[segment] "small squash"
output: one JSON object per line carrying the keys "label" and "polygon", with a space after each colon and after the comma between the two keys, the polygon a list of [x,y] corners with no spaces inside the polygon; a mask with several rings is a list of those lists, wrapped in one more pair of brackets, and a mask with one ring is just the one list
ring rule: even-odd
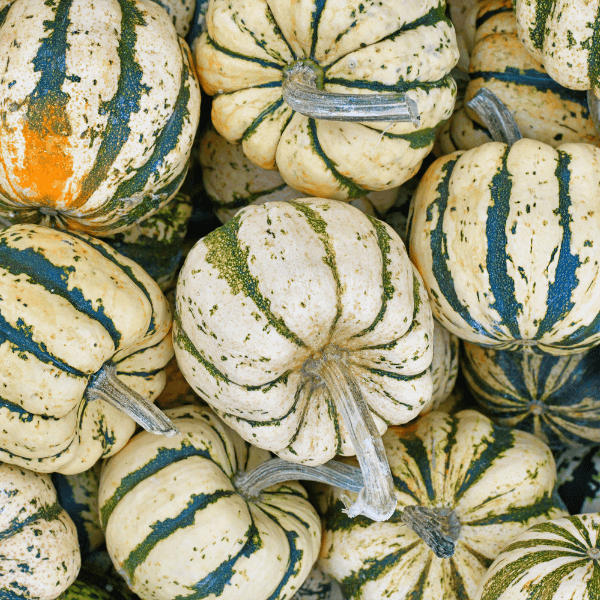
{"label": "small squash", "polygon": [[183,435],[171,438],[158,438],[142,431],[122,451],[106,463],[100,483],[100,515],[112,561],[131,589],[144,600],[171,600],[188,597],[229,599],[276,600],[290,598],[308,576],[318,554],[321,530],[318,516],[306,498],[305,490],[297,482],[288,482],[265,490],[255,499],[244,498],[236,492],[235,475],[269,459],[268,452],[249,446],[227,427],[207,407],[189,406],[167,411]]}
{"label": "small squash", "polygon": [[149,0],[101,0],[83,5],[70,2],[47,3],[42,0],[15,0],[0,27],[0,50],[5,62],[0,89],[3,123],[0,133],[0,217],[12,223],[33,222],[102,235],[120,232],[162,207],[174,196],[184,179],[200,113],[200,92],[188,46],[177,34],[165,10]]}
{"label": "small squash", "polygon": [[472,393],[491,417],[501,425],[518,428],[536,435],[546,442],[551,448],[559,450],[567,446],[591,446],[600,444],[600,373],[597,368],[600,363],[600,347],[585,352],[568,356],[557,356],[527,352],[496,350],[466,343],[462,365],[465,378]]}
{"label": "small squash", "polygon": [[513,537],[533,524],[567,514],[556,492],[556,471],[551,452],[545,444],[530,434],[497,426],[481,414],[468,410],[450,416],[436,411],[420,418],[416,428],[406,433],[391,427],[383,438],[393,475],[398,505],[394,516],[386,523],[373,523],[362,517],[353,520],[343,513],[343,491],[329,487],[319,495],[319,509],[323,518],[324,530],[319,565],[322,570],[340,583],[344,597],[348,600],[400,600],[416,598],[434,598],[438,600],[467,600],[472,598],[482,577],[493,560]]}
{"label": "small squash", "polygon": [[464,340],[498,349],[519,349],[525,346],[556,354],[579,353],[600,343],[600,279],[595,275],[600,259],[600,148],[586,144],[564,144],[556,149],[535,140],[521,139],[511,146],[497,142],[488,143],[463,153],[457,152],[439,159],[429,168],[420,183],[411,205],[409,245],[411,258],[422,276],[430,297],[435,318],[448,330]]}
{"label": "small squash", "polygon": [[568,598],[587,598],[591,600],[598,597],[600,548],[600,514],[594,513],[561,518],[535,525],[511,541],[496,558],[483,579],[473,600],[528,600],[532,598],[543,598],[547,600],[562,600]]}
{"label": "small squash", "polygon": [[[241,146],[229,143],[212,128],[208,128],[201,138],[199,156],[202,167],[203,183],[216,215],[223,224],[229,221],[243,207],[253,204],[262,204],[269,201],[284,201],[305,197],[304,194],[288,186],[278,172],[264,169],[252,163],[244,154]],[[400,191],[396,188],[384,191],[364,193],[366,195],[349,202],[369,215],[384,214],[396,201]]]}
{"label": "small squash", "polygon": [[[309,195],[344,200],[364,195],[365,191],[395,188],[414,175],[433,144],[436,126],[451,115],[457,88],[449,72],[459,59],[453,26],[444,15],[444,2],[423,1],[406,4],[393,0],[370,3],[354,0],[337,5],[314,0],[291,4],[286,0],[261,0],[240,4],[222,0],[210,0],[206,16],[206,30],[196,43],[194,55],[203,89],[215,97],[212,106],[212,123],[229,142],[241,143],[245,156],[264,169],[278,169],[288,185]],[[401,118],[407,122],[392,122]]]}
{"label": "small squash", "polygon": [[100,472],[100,463],[96,463],[91,469],[75,475],[63,475],[59,473],[53,473],[51,477],[56,490],[59,503],[71,518],[76,526],[81,556],[84,561],[90,553],[95,551],[104,544],[104,535],[100,523],[98,513],[98,496]]}
{"label": "small squash", "polygon": [[600,513],[600,452],[598,447],[589,448],[583,447],[573,447],[556,453],[557,475],[560,495],[571,515],[586,513]]}
{"label": "small squash", "polygon": [[71,585],[77,576],[81,562],[76,527],[64,509],[58,504],[56,492],[48,475],[36,473],[10,464],[0,463],[0,597],[10,600],[53,600]]}
{"label": "small squash", "polygon": [[37,225],[15,225],[0,232],[0,390],[0,456],[4,461],[42,472],[78,473],[90,468],[99,459],[117,452],[134,432],[135,422],[122,414],[116,406],[129,410],[128,414],[136,418],[165,433],[174,431],[162,414],[149,403],[162,390],[165,380],[163,369],[173,354],[170,336],[171,316],[167,301],[154,281],[134,262],[118,254],[106,244],[82,234],[63,232]]}
{"label": "small squash", "polygon": [[183,247],[188,228],[188,224],[192,214],[192,201],[187,195],[179,193],[170,202],[151,215],[124,232],[105,237],[105,241],[122,255],[127,257],[139,264],[158,285],[164,291],[174,286],[179,267],[182,260]]}

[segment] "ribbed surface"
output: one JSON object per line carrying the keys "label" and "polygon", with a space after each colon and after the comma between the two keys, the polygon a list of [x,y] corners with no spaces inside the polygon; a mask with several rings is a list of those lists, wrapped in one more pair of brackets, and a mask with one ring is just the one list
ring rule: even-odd
{"label": "ribbed surface", "polygon": [[155,3],[145,0],[102,0],[92,3],[81,0],[60,0],[49,3],[42,0],[22,0],[12,6],[0,30],[0,50],[5,59],[1,74],[0,95],[4,126],[0,140],[0,216],[13,222],[56,222],[57,226],[103,235],[126,228],[162,206],[176,193],[185,175],[193,139],[199,120],[200,96],[188,47],[177,35],[167,15]]}
{"label": "ribbed surface", "polygon": [[169,410],[168,415],[184,435],[171,438],[161,438],[145,432],[140,433],[116,456],[108,462],[103,472],[100,489],[100,517],[106,532],[107,546],[113,562],[132,590],[144,600],[170,600],[175,597],[187,600],[248,598],[254,600],[282,600],[291,596],[309,574],[318,552],[320,541],[320,522],[302,487],[293,482],[271,487],[257,502],[248,502],[237,494],[230,479],[236,472],[250,469],[268,459],[268,453],[249,446],[221,423],[208,408],[190,406]]}
{"label": "ribbed surface", "polygon": [[[486,570],[507,542],[533,524],[567,514],[556,493],[556,470],[550,449],[532,435],[495,426],[489,419],[474,411],[463,411],[451,416],[435,411],[422,418],[413,432],[403,437],[400,430],[390,429],[383,437],[395,484],[398,507],[390,520],[384,523],[375,523],[363,518],[350,519],[342,512],[341,489],[324,488],[320,497],[320,510],[324,518],[324,537],[319,564],[325,572],[340,582],[344,596],[349,600],[425,600],[431,598],[442,600],[470,600]],[[401,519],[402,508],[411,505],[433,508],[447,507],[453,510],[461,525],[453,557],[441,560]]]}
{"label": "ribbed surface", "polygon": [[350,369],[357,378],[380,431],[384,431],[387,423],[404,423],[414,418],[431,396],[432,321],[424,288],[399,238],[390,227],[343,203],[312,198],[285,203],[276,202],[250,207],[199,242],[189,254],[178,281],[174,339],[175,351],[181,370],[196,391],[244,438],[291,461],[324,463],[337,453],[354,454],[350,439],[324,386],[312,387],[302,368],[307,359],[330,344],[347,351]]}

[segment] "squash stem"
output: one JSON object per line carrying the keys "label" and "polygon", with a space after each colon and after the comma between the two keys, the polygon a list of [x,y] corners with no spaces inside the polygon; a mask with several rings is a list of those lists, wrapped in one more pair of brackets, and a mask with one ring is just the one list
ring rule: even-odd
{"label": "squash stem", "polygon": [[328,346],[318,355],[306,362],[304,371],[318,381],[324,382],[347,429],[363,474],[364,486],[360,491],[354,505],[347,501],[346,512],[351,518],[362,514],[375,521],[385,521],[393,514],[397,503],[392,476],[382,440],[369,409],[363,397],[359,384],[346,363],[347,352],[333,346]]}
{"label": "squash stem", "polygon": [[170,437],[181,434],[163,412],[139,394],[123,383],[117,376],[117,371],[114,364],[106,363],[91,379],[84,395],[88,401],[100,399],[123,412],[147,431],[156,434],[160,434]]}
{"label": "squash stem", "polygon": [[454,511],[449,508],[431,508],[419,506],[406,506],[401,517],[402,522],[415,532],[432,550],[440,558],[449,558],[455,553],[455,544],[460,534],[461,525]]}
{"label": "squash stem", "polygon": [[259,498],[261,492],[268,487],[290,480],[305,480],[323,483],[351,491],[358,492],[364,487],[364,481],[360,469],[335,461],[330,461],[326,464],[315,466],[309,466],[290,462],[279,458],[275,458],[261,464],[253,470],[236,474],[233,479],[234,486],[239,493],[248,500],[255,500]]}
{"label": "squash stem", "polygon": [[467,106],[479,116],[489,131],[494,141],[501,142],[511,146],[517,141],[523,138],[514,118],[504,103],[492,92],[486,88],[481,88],[469,102],[467,102]]}
{"label": "squash stem", "polygon": [[357,121],[412,122],[416,129],[420,123],[420,117],[416,101],[408,97],[404,93],[350,94],[335,93],[324,90],[318,88],[317,81],[318,75],[315,69],[306,61],[300,61],[285,70],[282,84],[284,101],[294,110],[310,118],[331,121]]}

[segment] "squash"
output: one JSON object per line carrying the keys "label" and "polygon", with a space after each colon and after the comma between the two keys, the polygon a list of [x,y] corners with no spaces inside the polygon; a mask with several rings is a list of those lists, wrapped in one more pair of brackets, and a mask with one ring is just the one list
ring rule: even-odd
{"label": "squash", "polygon": [[515,427],[534,434],[546,442],[551,448],[559,450],[567,446],[590,446],[600,444],[600,401],[598,364],[600,360],[600,348],[568,356],[497,350],[466,343],[462,367],[465,378],[472,393],[488,414],[501,425]]}
{"label": "squash", "polygon": [[56,491],[59,503],[71,518],[76,526],[81,556],[83,560],[92,552],[101,547],[105,541],[98,515],[98,495],[100,472],[100,464],[96,463],[93,468],[75,475],[64,475],[57,473],[53,473],[51,478]]}
{"label": "squash", "polygon": [[454,388],[458,376],[459,366],[460,343],[458,338],[446,330],[436,322],[434,322],[433,335],[433,351],[431,367],[431,373],[433,384],[433,390],[431,402],[424,410],[435,410],[448,399]]}
{"label": "squash", "polygon": [[166,418],[149,402],[163,389],[165,378],[163,369],[173,354],[170,336],[171,315],[168,305],[159,288],[140,267],[102,242],[81,234],[63,232],[37,225],[15,225],[0,232],[0,346],[0,390],[0,456],[4,461],[42,472],[78,473],[90,468],[99,459],[117,452],[134,432],[135,422],[121,413],[118,407],[157,432],[176,433]]}
{"label": "squash", "polygon": [[[470,81],[466,88],[465,101],[471,100],[482,86],[491,90],[509,109],[524,137],[537,140],[554,147],[570,142],[600,144],[600,139],[590,115],[585,93],[567,89],[554,81],[546,72],[542,64],[529,54],[518,38],[516,19],[512,10],[512,0],[487,0],[481,3],[477,16],[476,44],[472,52],[469,71]],[[485,125],[475,113],[467,108],[467,117]],[[466,136],[466,144],[459,145],[458,149],[469,149],[479,144],[468,141]],[[460,133],[454,132],[454,139],[461,139]]]}
{"label": "squash", "polygon": [[402,600],[406,598],[471,599],[487,568],[509,540],[535,523],[567,515],[556,491],[556,471],[551,452],[541,441],[527,433],[498,427],[480,413],[468,410],[451,416],[435,411],[423,417],[412,434],[403,435],[392,428],[383,437],[393,474],[398,505],[395,515],[387,523],[372,523],[362,517],[352,520],[343,513],[342,491],[331,487],[320,493],[318,508],[324,520],[323,542],[318,564],[322,570],[340,583],[344,597],[348,600]]}
{"label": "squash", "polygon": [[123,582],[116,580],[94,571],[90,571],[83,567],[77,578],[69,588],[59,596],[59,600],[136,600],[135,596],[129,591]]}
{"label": "squash", "polygon": [[136,435],[122,451],[105,464],[100,484],[100,515],[112,561],[131,589],[143,600],[171,600],[185,597],[230,599],[279,600],[290,597],[308,576],[317,557],[320,541],[320,522],[302,487],[293,481],[270,488],[254,499],[244,498],[236,492],[235,475],[268,459],[268,452],[248,446],[206,407],[189,406],[171,409],[168,413],[183,435],[171,438],[158,438],[145,432]]}
{"label": "squash", "polygon": [[81,6],[71,3],[46,3],[42,0],[15,0],[0,27],[0,50],[6,61],[0,95],[4,118],[0,136],[0,217],[12,223],[33,222],[102,235],[120,232],[156,211],[174,196],[185,177],[192,143],[199,121],[200,93],[188,46],[178,35],[164,10],[149,0],[101,0]]}
{"label": "squash", "polygon": [[278,169],[286,184],[308,195],[345,200],[362,196],[366,190],[382,190],[397,187],[414,175],[433,144],[436,126],[451,115],[457,88],[449,72],[459,59],[454,30],[444,13],[444,2],[421,1],[406,5],[393,0],[384,0],[371,4],[353,0],[340,6],[315,0],[291,5],[283,0],[258,0],[237,5],[226,0],[210,0],[206,16],[206,30],[195,44],[194,55],[204,92],[215,96],[212,106],[212,125],[230,142],[241,143],[245,155],[263,169]]}
{"label": "squash", "polygon": [[519,37],[526,48],[537,61],[543,64],[550,76],[562,86],[575,90],[592,90],[597,97],[600,92],[597,63],[599,54],[598,43],[598,28],[597,17],[600,4],[598,0],[591,0],[585,3],[569,0],[559,3],[554,0],[515,0],[515,8]]}
{"label": "squash", "polygon": [[323,464],[337,454],[358,454],[363,461],[363,442],[372,456],[374,443],[385,473],[378,473],[392,485],[379,436],[389,425],[411,421],[431,398],[432,320],[425,291],[400,239],[390,227],[342,202],[311,198],[246,207],[236,217],[198,242],[189,254],[179,276],[173,336],[178,365],[191,386],[243,439],[295,463]]}
{"label": "squash", "polygon": [[435,318],[448,330],[464,340],[498,349],[516,349],[527,347],[557,354],[582,352],[600,342],[600,280],[595,275],[600,256],[600,148],[585,144],[563,144],[556,149],[535,140],[523,139],[510,146],[497,142],[488,143],[463,153],[458,151],[434,162],[421,180],[411,206],[409,245],[411,258],[422,276],[430,297]]}
{"label": "squash", "polygon": [[600,555],[598,532],[600,528],[600,515],[596,513],[561,518],[535,525],[511,541],[494,561],[477,590],[474,600],[524,600],[532,598],[543,598],[549,600],[568,598],[597,598],[598,562]]}
{"label": "squash", "polygon": [[54,600],[73,583],[79,570],[81,561],[75,525],[64,509],[58,504],[56,493],[49,476],[4,463],[0,463],[0,495],[2,509],[0,513],[0,596],[9,600]]}
{"label": "squash", "polygon": [[195,12],[196,0],[152,0],[165,9],[171,20],[175,28],[178,35],[185,39],[192,26],[192,22]]}
{"label": "squash", "polygon": [[[241,146],[229,143],[212,128],[208,128],[201,138],[199,156],[202,169],[204,187],[219,220],[224,223],[233,218],[240,208],[253,204],[262,204],[269,201],[282,201],[305,197],[302,193],[288,186],[277,171],[270,171],[254,165],[244,154]],[[401,188],[369,193],[350,202],[355,207],[369,215],[384,214],[395,203]]]}
{"label": "squash", "polygon": [[124,232],[105,237],[105,239],[116,251],[139,264],[158,285],[164,291],[174,286],[182,258],[184,241],[187,233],[189,220],[192,214],[192,203],[190,198],[186,195],[179,193],[170,202],[151,215]]}
{"label": "squash", "polygon": [[598,447],[573,447],[556,453],[557,476],[559,487],[559,493],[571,515],[586,513],[600,513],[600,455]]}

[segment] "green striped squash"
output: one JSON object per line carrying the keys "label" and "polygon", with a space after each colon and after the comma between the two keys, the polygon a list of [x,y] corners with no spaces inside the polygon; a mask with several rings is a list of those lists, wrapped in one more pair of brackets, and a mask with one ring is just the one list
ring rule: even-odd
{"label": "green striped squash", "polygon": [[555,0],[515,0],[515,8],[518,26],[518,32],[522,43],[537,61],[543,64],[550,76],[561,85],[574,90],[593,90],[598,96],[600,89],[598,60],[600,53],[600,23],[598,17],[600,6],[600,0],[589,0],[585,2],[570,0],[559,2]]}
{"label": "green striped squash", "polygon": [[561,518],[535,525],[511,541],[492,564],[477,590],[474,600],[528,600],[532,598],[547,600],[561,600],[569,598],[583,598],[591,600],[598,598],[600,582],[600,514],[594,513]]}
{"label": "green striped squash", "polygon": [[15,0],[0,26],[0,51],[5,60],[0,98],[4,111],[4,126],[0,132],[0,217],[11,222],[41,223],[101,235],[119,232],[150,215],[176,195],[185,175],[200,112],[200,93],[188,46],[177,34],[165,10],[149,0],[100,0],[82,5],[71,0]]}
{"label": "green striped squash", "polygon": [[104,542],[104,535],[100,523],[98,513],[98,496],[100,472],[100,463],[96,463],[92,469],[73,475],[65,475],[58,473],[53,473],[51,477],[58,496],[58,502],[67,512],[76,526],[81,555],[83,560],[92,552],[101,547]]}
{"label": "green striped squash", "polygon": [[[496,426],[489,419],[468,409],[453,416],[434,411],[420,419],[416,429],[403,434],[401,428],[388,430],[383,438],[394,480],[398,504],[395,514],[385,523],[374,523],[363,517],[350,519],[343,512],[342,490],[335,488],[324,489],[319,498],[319,509],[323,517],[323,540],[319,562],[320,568],[340,583],[344,597],[348,600],[424,600],[471,600],[486,570],[508,541],[534,524],[567,514],[556,492],[556,468],[551,452],[543,442],[529,434]],[[405,507],[415,505],[434,510],[433,519],[449,520],[448,514],[459,523],[454,552],[449,558],[440,558],[401,518]]]}
{"label": "green striped squash", "polygon": [[243,209],[236,217],[198,242],[189,254],[179,276],[173,338],[179,368],[197,393],[244,439],[294,462],[322,464],[337,454],[355,454],[350,438],[326,387],[314,384],[303,366],[329,348],[338,348],[347,353],[347,361],[380,432],[390,424],[401,424],[413,419],[431,398],[432,320],[425,289],[398,236],[389,226],[342,202],[320,199],[304,199],[288,202],[272,202]]}
{"label": "green striped squash", "polygon": [[[598,145],[600,141],[589,112],[585,93],[568,89],[553,80],[547,73],[543,65],[529,54],[518,38],[516,22],[512,6],[512,0],[487,0],[480,5],[477,17],[476,44],[471,55],[470,70],[470,81],[465,92],[465,101],[470,101],[482,87],[489,89],[505,104],[513,116],[524,137],[534,139],[554,147],[564,143],[593,143]],[[483,124],[474,112],[467,109],[467,116]],[[473,145],[460,145],[459,149],[471,149]]]}
{"label": "green striped squash", "polygon": [[[251,162],[245,155],[240,145],[229,143],[212,128],[208,128],[200,140],[199,159],[202,166],[203,184],[216,215],[222,223],[227,223],[242,207],[261,204],[271,201],[284,201],[305,197],[304,194],[287,185],[278,171],[264,169]],[[402,194],[400,187],[389,190],[365,193],[365,195],[350,202],[353,206],[370,215],[385,214]]]}
{"label": "green striped squash", "polygon": [[493,141],[490,132],[484,127],[469,117],[464,106],[455,111],[451,119],[442,125],[437,132],[436,141],[433,152],[436,157],[440,157],[454,152],[460,149],[470,149]]}
{"label": "green striped squash", "polygon": [[196,0],[152,0],[165,9],[171,20],[175,28],[178,35],[185,38],[190,31],[195,11]]}
{"label": "green striped squash", "polygon": [[64,232],[37,225],[15,225],[0,232],[0,331],[0,459],[40,472],[78,473],[90,468],[99,459],[117,452],[134,432],[135,422],[102,400],[87,401],[84,395],[95,374],[107,363],[116,364],[118,378],[149,401],[159,395],[165,383],[164,367],[173,354],[170,336],[171,315],[167,301],[155,282],[134,262],[118,254],[108,245],[83,234]]}
{"label": "green striped squash", "polygon": [[151,215],[124,232],[109,236],[104,240],[118,252],[139,264],[158,285],[164,291],[174,286],[182,257],[184,243],[192,213],[192,203],[190,197],[179,192],[170,202]]}
{"label": "green striped squash", "polygon": [[183,435],[170,438],[158,437],[146,432],[136,435],[121,452],[108,461],[102,472],[99,500],[101,521],[106,533],[107,547],[114,565],[133,591],[143,600],[206,599],[217,597],[221,600],[282,600],[290,598],[308,576],[318,555],[321,533],[319,518],[307,499],[304,489],[296,482],[287,482],[264,490],[258,499],[245,499],[235,491],[235,474],[250,469],[270,458],[268,452],[249,446],[219,420],[209,408],[189,406],[166,411]]}
{"label": "green striped squash", "polygon": [[600,444],[600,375],[598,368],[600,357],[600,348],[568,356],[558,356],[525,352],[496,350],[466,343],[464,359],[462,365],[465,378],[472,393],[489,415],[501,425],[515,427],[537,435],[552,448],[558,450],[567,446],[591,446]]}
{"label": "green striped squash", "polygon": [[[289,0],[258,0],[241,4],[223,0],[210,0],[206,17],[207,30],[196,43],[194,55],[203,89],[215,97],[212,106],[212,121],[217,131],[230,142],[241,143],[244,152],[251,161],[265,169],[277,168],[288,185],[309,195],[343,200],[364,195],[365,190],[382,190],[399,186],[417,172],[423,159],[431,151],[437,125],[451,116],[456,94],[456,85],[449,73],[459,59],[453,26],[444,15],[444,2],[429,0],[407,4],[393,0],[374,2],[350,0],[341,4],[314,0],[290,4]],[[421,121],[417,131],[411,122],[343,122],[309,118],[293,111],[282,97],[282,81],[296,65],[309,66],[317,76],[318,85],[328,92],[349,94],[403,92],[417,103]]]}
{"label": "green striped squash", "polygon": [[517,349],[526,347],[556,354],[577,353],[600,343],[600,280],[597,276],[597,264],[600,260],[600,149],[588,144],[565,144],[556,149],[533,140],[522,139],[510,147],[496,141],[462,153],[457,152],[437,160],[422,178],[411,206],[409,243],[411,258],[422,276],[428,291],[434,316],[446,329],[467,341],[500,349]]}
{"label": "green striped squash", "polygon": [[48,475],[36,473],[10,464],[0,462],[0,597],[7,600],[54,600],[73,583],[79,570],[81,561],[75,525],[64,509],[58,504],[56,492]]}

